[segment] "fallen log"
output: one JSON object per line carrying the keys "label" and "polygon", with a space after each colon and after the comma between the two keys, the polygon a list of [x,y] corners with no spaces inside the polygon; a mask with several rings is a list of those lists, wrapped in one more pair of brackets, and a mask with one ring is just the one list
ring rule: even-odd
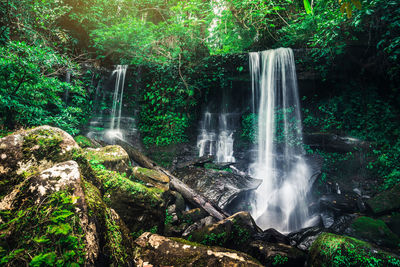
{"label": "fallen log", "polygon": [[113,141],[118,145],[125,149],[131,159],[139,165],[146,168],[156,170],[161,172],[167,175],[170,179],[170,184],[174,190],[180,193],[187,200],[194,205],[202,208],[212,216],[218,220],[222,220],[230,216],[229,214],[213,204],[203,196],[194,190],[164,169],[146,156],[127,142],[118,138]]}

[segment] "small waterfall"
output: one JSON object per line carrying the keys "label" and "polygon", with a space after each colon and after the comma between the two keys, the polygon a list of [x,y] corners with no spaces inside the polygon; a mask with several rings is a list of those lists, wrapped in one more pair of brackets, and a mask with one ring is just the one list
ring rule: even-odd
{"label": "small waterfall", "polygon": [[116,71],[115,69],[112,74],[116,74],[116,79],[113,100],[111,115],[111,119],[110,130],[115,130],[119,131],[120,127],[121,114],[123,98],[124,86],[126,73],[128,65],[117,65]]}
{"label": "small waterfall", "polygon": [[264,229],[272,227],[283,232],[288,232],[304,227],[309,218],[307,202],[307,195],[310,188],[309,180],[311,175],[310,171],[303,157],[304,153],[302,139],[302,127],[295,65],[292,49],[280,48],[275,50],[270,50],[259,53],[250,53],[250,68],[252,79],[252,100],[253,110],[258,112],[258,134],[257,155],[255,161],[250,167],[250,174],[257,178],[262,179],[262,183],[255,193],[254,203],[252,209],[252,214],[256,219],[257,224]]}
{"label": "small waterfall", "polygon": [[236,113],[223,113],[219,114],[215,113],[205,112],[203,118],[201,122],[200,131],[197,141],[197,146],[199,150],[199,157],[207,155],[216,155],[216,161],[220,163],[224,162],[235,162],[235,159],[233,155],[233,148],[234,140],[233,136],[235,125]]}

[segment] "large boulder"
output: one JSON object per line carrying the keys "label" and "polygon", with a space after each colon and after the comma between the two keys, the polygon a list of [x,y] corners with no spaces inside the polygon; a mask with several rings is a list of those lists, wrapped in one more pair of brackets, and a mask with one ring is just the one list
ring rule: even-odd
{"label": "large boulder", "polygon": [[308,264],[310,267],[317,266],[399,266],[400,258],[397,256],[384,251],[364,241],[359,240],[355,238],[327,233],[323,233],[314,242],[310,250]]}
{"label": "large boulder", "polygon": [[108,170],[102,164],[91,164],[96,176],[101,181],[104,192],[103,198],[106,204],[117,212],[125,223],[133,235],[137,237],[145,231],[159,232],[162,233],[164,225],[165,215],[165,203],[163,195],[164,191],[158,188],[152,187],[150,188],[140,183],[131,180],[118,172]]}
{"label": "large boulder", "polygon": [[96,148],[88,148],[84,149],[84,155],[88,160],[96,163],[97,164],[101,164],[107,168],[107,169],[121,173],[126,173],[129,175],[131,174],[130,161],[129,157],[127,153],[121,146],[115,145],[104,146],[106,147]]}
{"label": "large boulder", "polygon": [[367,201],[367,204],[371,209],[374,214],[385,214],[393,211],[400,210],[400,184],[398,184],[395,186],[390,190],[385,191],[378,194],[372,198]]}
{"label": "large boulder", "polygon": [[227,208],[230,203],[236,198],[248,192],[256,189],[260,185],[262,181],[258,179],[255,179],[245,175],[241,175],[225,171],[220,171],[190,166],[188,167],[175,170],[174,175],[180,179],[190,187],[204,196],[214,204],[222,209]]}
{"label": "large boulder", "polygon": [[53,166],[55,163],[70,160],[73,149],[79,149],[79,147],[72,137],[67,133],[57,128],[46,126],[42,126],[33,129],[16,133],[0,139],[0,199],[12,190],[16,186],[25,179],[42,171]]}
{"label": "large boulder", "polygon": [[167,238],[162,236],[146,232],[134,241],[137,246],[135,259],[137,266],[222,266],[263,266],[257,262],[257,261],[247,254],[235,251],[217,247],[210,247],[180,239]]}
{"label": "large boulder", "polygon": [[[1,210],[2,234],[0,255],[2,262],[14,266],[24,265],[28,263],[35,266],[46,264],[48,265],[77,263],[90,265],[95,264],[99,256],[100,250],[98,231],[94,222],[89,220],[87,204],[83,193],[81,176],[78,164],[72,160],[64,163],[57,164],[46,170],[23,181],[23,185],[19,186],[4,198],[0,204]],[[54,250],[55,245],[59,248]],[[68,252],[68,257],[64,255]]]}

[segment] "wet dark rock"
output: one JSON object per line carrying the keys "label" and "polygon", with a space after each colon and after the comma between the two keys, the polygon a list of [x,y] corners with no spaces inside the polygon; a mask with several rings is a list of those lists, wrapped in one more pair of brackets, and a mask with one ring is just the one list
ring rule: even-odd
{"label": "wet dark rock", "polygon": [[320,234],[324,232],[324,229],[320,227],[308,227],[310,228],[305,228],[295,232],[288,234],[288,236],[291,245],[296,247],[302,250],[308,250]]}
{"label": "wet dark rock", "polygon": [[352,214],[348,215],[344,215],[337,217],[339,218],[334,219],[334,223],[329,227],[329,231],[338,234],[343,234],[357,216],[358,215]]}
{"label": "wet dark rock", "polygon": [[339,213],[349,213],[360,212],[359,201],[360,198],[356,195],[351,195],[345,194],[347,195],[339,194],[330,194],[328,195],[323,195],[319,200],[319,201],[321,208]]}
{"label": "wet dark rock", "polygon": [[214,156],[206,155],[208,156],[199,157],[179,164],[179,162],[175,167],[176,169],[180,169],[192,166],[200,167],[204,167],[204,165],[208,163],[212,163],[215,159],[215,157]]}
{"label": "wet dark rock", "polygon": [[394,213],[392,214],[380,217],[379,219],[380,219],[385,222],[388,227],[398,236],[400,237],[400,213]]}
{"label": "wet dark rock", "polygon": [[290,241],[288,237],[276,230],[272,228],[269,229],[265,230],[261,233],[256,233],[252,238],[253,240],[258,241],[262,241],[268,243],[278,243],[290,245]]}
{"label": "wet dark rock", "polygon": [[319,149],[330,152],[351,152],[358,148],[369,148],[369,143],[361,140],[349,137],[344,137],[329,133],[307,133],[303,135],[303,139],[304,143],[310,146],[310,147]]}
{"label": "wet dark rock", "polygon": [[304,266],[307,256],[304,252],[296,248],[286,244],[280,243],[270,243],[259,240],[250,243],[246,252],[251,255],[261,262],[265,266],[285,266],[289,267],[294,266]]}
{"label": "wet dark rock", "polygon": [[367,204],[371,209],[373,213],[377,215],[382,214],[386,214],[393,211],[396,211],[400,210],[400,184],[398,184],[391,189],[380,193],[368,200],[367,199]]}
{"label": "wet dark rock", "polygon": [[210,201],[222,209],[226,208],[235,198],[249,191],[255,190],[260,184],[261,180],[224,171],[217,171],[209,169],[190,167],[175,170],[174,175],[196,191],[203,195]]}

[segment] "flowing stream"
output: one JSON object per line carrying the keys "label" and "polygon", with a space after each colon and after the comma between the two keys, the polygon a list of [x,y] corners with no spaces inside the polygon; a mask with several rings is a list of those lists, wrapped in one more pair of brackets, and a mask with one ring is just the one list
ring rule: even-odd
{"label": "flowing stream", "polygon": [[307,194],[311,186],[309,180],[311,175],[310,170],[305,161],[302,139],[302,127],[296,73],[293,53],[291,49],[283,48],[256,53],[250,53],[250,68],[252,80],[252,102],[253,112],[257,114],[258,138],[256,157],[250,167],[250,174],[255,177],[264,180],[256,191],[251,213],[259,226],[264,229],[274,228],[282,232],[290,232],[304,227],[309,219]]}

